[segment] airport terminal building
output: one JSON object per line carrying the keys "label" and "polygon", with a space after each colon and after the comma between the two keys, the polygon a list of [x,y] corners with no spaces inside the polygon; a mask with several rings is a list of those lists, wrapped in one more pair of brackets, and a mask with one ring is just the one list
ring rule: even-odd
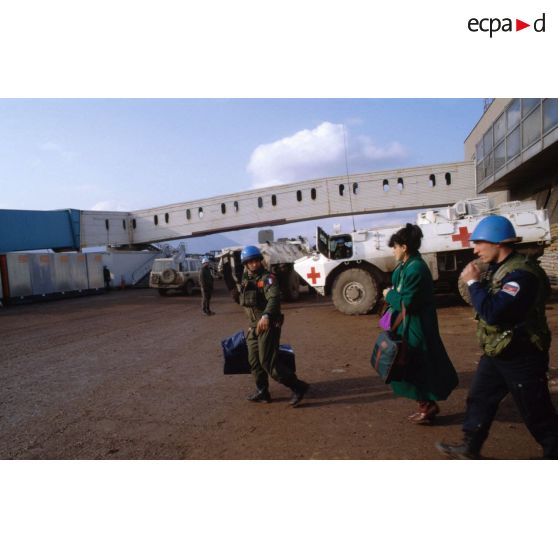
{"label": "airport terminal building", "polygon": [[553,98],[539,99],[527,99],[499,98],[492,101],[465,141],[465,161],[475,161],[477,195],[498,191],[507,190],[509,199],[514,200],[536,199],[538,207],[547,209],[551,223],[558,224],[558,99]]}

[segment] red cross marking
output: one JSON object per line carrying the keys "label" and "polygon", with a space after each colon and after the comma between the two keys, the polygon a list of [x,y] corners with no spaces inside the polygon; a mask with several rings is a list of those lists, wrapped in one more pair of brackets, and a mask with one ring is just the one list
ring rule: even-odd
{"label": "red cross marking", "polygon": [[311,267],[311,272],[307,274],[307,277],[312,280],[312,284],[316,284],[317,282],[317,278],[320,278],[321,276],[322,275],[318,272],[316,272],[315,267]]}
{"label": "red cross marking", "polygon": [[456,234],[452,235],[452,240],[455,241],[461,241],[462,245],[462,247],[469,247],[470,245],[469,239],[471,235],[468,231],[467,227],[459,227],[459,234]]}

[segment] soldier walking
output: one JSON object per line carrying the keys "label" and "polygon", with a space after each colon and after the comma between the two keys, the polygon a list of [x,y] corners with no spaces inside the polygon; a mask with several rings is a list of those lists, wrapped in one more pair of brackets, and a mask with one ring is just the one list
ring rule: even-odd
{"label": "soldier walking", "polygon": [[471,235],[475,253],[485,263],[490,263],[488,277],[482,281],[479,269],[474,263],[468,264],[461,276],[467,282],[478,321],[477,333],[483,353],[468,395],[466,413],[462,429],[464,434],[463,442],[456,444],[438,443],[437,448],[449,458],[475,459],[480,457],[480,452],[502,399],[510,392],[529,431],[542,447],[544,458],[558,459],[558,417],[550,398],[546,374],[548,369],[551,336],[545,316],[545,305],[550,289],[548,277],[538,263],[514,251],[513,244],[520,241],[511,222],[503,216],[491,215],[481,220]]}
{"label": "soldier walking", "polygon": [[289,404],[295,408],[303,399],[309,387],[307,383],[297,378],[295,371],[283,369],[277,366],[277,360],[283,316],[280,310],[280,293],[276,277],[263,266],[263,257],[259,249],[255,246],[246,246],[241,252],[241,262],[245,267],[240,288],[239,299],[240,305],[244,307],[249,320],[249,329],[247,337],[248,355],[251,371],[256,383],[256,392],[248,397],[248,401],[270,403],[271,399],[268,376],[291,389],[293,394]]}

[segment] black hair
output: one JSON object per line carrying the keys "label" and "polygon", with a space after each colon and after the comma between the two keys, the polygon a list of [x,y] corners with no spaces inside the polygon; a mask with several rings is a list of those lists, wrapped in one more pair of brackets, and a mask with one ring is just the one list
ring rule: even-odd
{"label": "black hair", "polygon": [[421,239],[423,236],[422,230],[418,225],[407,223],[405,227],[400,229],[390,237],[388,246],[393,248],[395,244],[401,246],[406,245],[408,252],[412,254],[417,252],[421,245]]}

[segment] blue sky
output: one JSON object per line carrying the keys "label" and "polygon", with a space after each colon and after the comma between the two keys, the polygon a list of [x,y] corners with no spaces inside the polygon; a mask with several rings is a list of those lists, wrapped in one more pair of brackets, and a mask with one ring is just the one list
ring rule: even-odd
{"label": "blue sky", "polygon": [[[134,210],[244,190],[250,188],[345,173],[344,129],[348,147],[349,173],[463,160],[463,142],[482,114],[483,99],[112,99],[0,99],[0,209],[54,209],[71,207],[78,209]],[[254,236],[245,232],[230,234],[241,243]],[[375,225],[371,216],[361,219],[359,226]]]}

